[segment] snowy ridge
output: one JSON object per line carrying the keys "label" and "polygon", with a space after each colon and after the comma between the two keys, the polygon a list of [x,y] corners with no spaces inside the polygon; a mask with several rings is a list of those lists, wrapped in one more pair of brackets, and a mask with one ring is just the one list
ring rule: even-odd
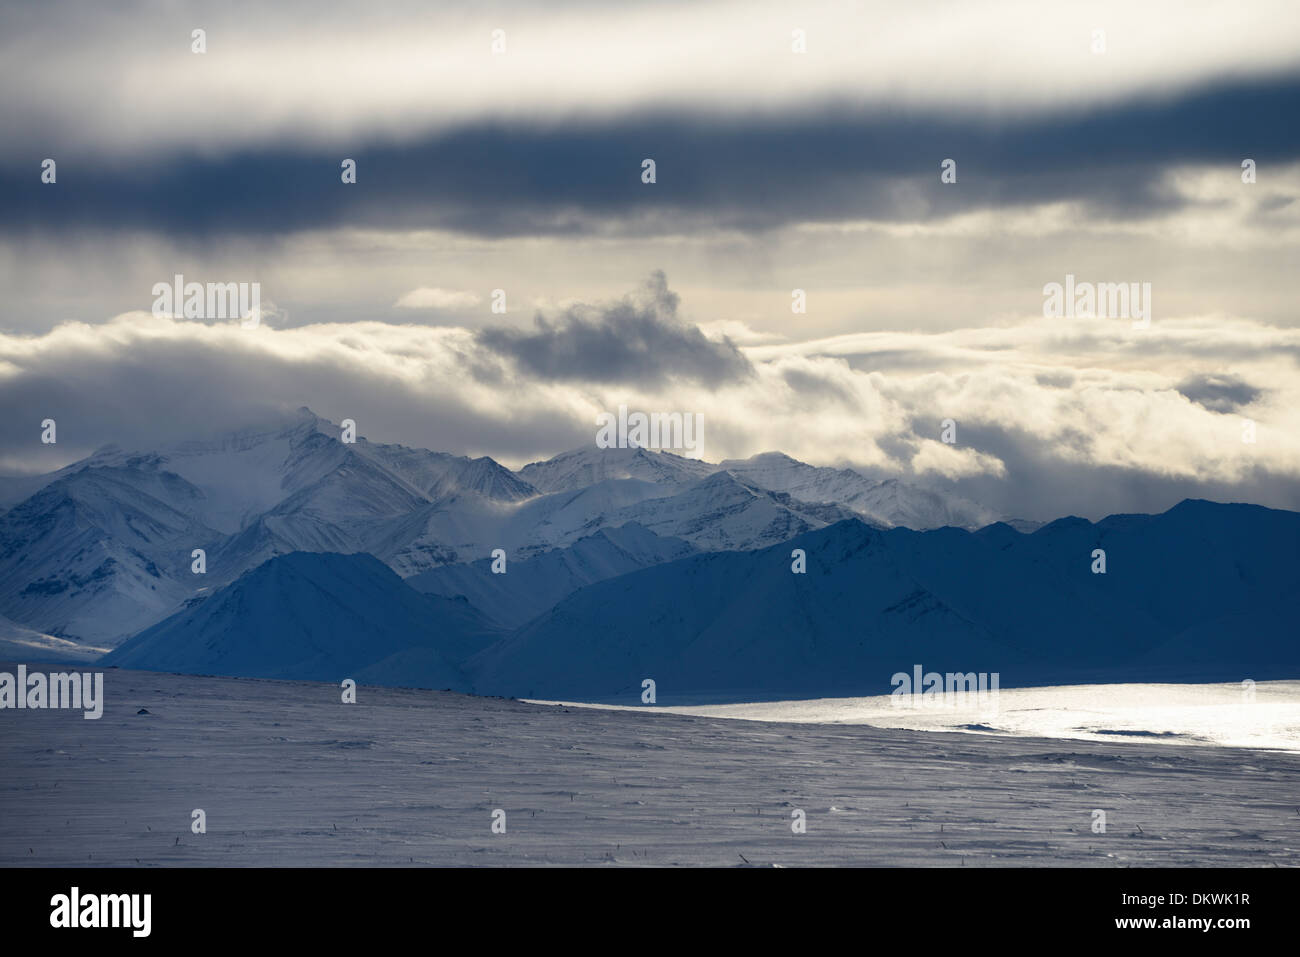
{"label": "snowy ridge", "polygon": [[[636,703],[646,677],[656,682],[661,703],[889,694],[892,675],[920,665],[934,671],[1001,675],[1002,686],[1088,681],[1272,679],[1300,675],[1300,654],[1291,620],[1291,598],[1300,588],[1300,514],[1240,505],[1186,502],[1161,515],[1056,522],[1027,537],[999,525],[974,533],[952,527],[923,532],[873,527],[854,517],[763,549],[670,556],[688,544],[659,538],[640,526],[608,530],[495,575],[484,563],[434,570],[404,582],[370,555],[290,555],[272,559],[214,596],[142,633],[104,660],[143,669],[303,678],[364,672],[371,681],[554,700]],[[1160,574],[1093,574],[1090,555],[1097,546]],[[1216,580],[1231,568],[1234,585],[1187,595],[1187,581]],[[792,552],[802,549],[805,572],[792,572]]]}
{"label": "snowy ridge", "polygon": [[457,663],[494,640],[498,633],[464,602],[416,593],[382,563],[370,556],[298,553],[273,558],[204,601],[148,629],[106,656],[102,663],[121,667],[253,677],[337,680],[348,677],[359,681],[464,688],[465,682]]}
{"label": "snowy ridge", "polygon": [[[633,525],[697,551],[733,551],[765,547],[855,515],[881,527],[978,526],[993,518],[978,506],[899,483],[873,481],[851,470],[811,467],[775,452],[716,465],[662,451],[580,448],[513,472],[492,460],[371,442],[362,436],[345,445],[338,426],[302,407],[292,414],[220,435],[136,452],[111,445],[53,474],[12,479],[0,486],[12,506],[0,516],[0,613],[40,633],[111,646],[273,557],[298,551],[373,554],[403,577],[484,560],[497,547],[519,562],[570,546],[603,530]],[[207,572],[201,578],[190,571],[193,549],[205,551]],[[569,584],[591,584],[578,574]],[[517,623],[520,611],[504,614]]]}
{"label": "snowy ridge", "polygon": [[[1204,535],[1185,530],[1183,547],[1166,556],[1146,554],[1151,544],[1138,539],[1121,549],[1120,563],[1142,553],[1144,569],[1181,569],[1165,590],[1126,594],[1122,582],[1149,581],[1153,571],[1076,581],[1064,573],[1082,550],[1155,520],[1149,516],[1115,516],[1097,525],[1065,518],[1026,536],[971,503],[892,481],[874,481],[851,469],[819,468],[774,452],[716,464],[640,449],[580,449],[511,472],[493,461],[358,440],[345,445],[335,425],[302,408],[286,418],[215,437],[136,452],[110,447],[25,487],[39,489],[0,517],[0,613],[31,632],[109,648],[194,605],[274,558],[298,552],[372,555],[431,595],[460,596],[499,628],[533,627],[560,647],[575,636],[561,633],[579,593],[697,553],[754,553],[842,524],[861,529],[939,528],[923,545],[904,546],[907,536],[893,537],[888,563],[859,569],[843,593],[889,600],[882,606],[855,611],[877,634],[915,641],[924,631],[914,621],[943,622],[942,633],[972,649],[984,640],[999,640],[1009,660],[1032,660],[1042,633],[1058,630],[1053,621],[1087,621],[1118,634],[1140,632],[1128,646],[1156,662],[1173,652],[1144,644],[1151,635],[1175,643],[1184,632],[1197,650],[1189,656],[1211,668],[1225,655],[1223,634],[1277,635],[1285,619],[1273,603],[1240,601],[1242,562],[1181,566],[1182,557],[1229,540],[1242,549],[1241,530],[1188,503],[1168,514],[1187,514]],[[814,664],[788,666],[784,681],[819,688],[858,667],[826,653],[828,638],[815,638],[818,627],[840,636],[851,628],[792,591],[788,570],[739,606],[819,645]],[[708,657],[705,633],[745,633],[751,624],[705,602],[691,609],[664,598],[665,610],[628,594],[624,605],[670,615],[692,636],[677,663],[703,690],[741,680],[729,665],[691,663],[694,655]],[[616,694],[631,680],[603,674],[544,692],[546,666],[539,663],[526,689],[519,663],[528,660],[527,642],[519,636],[517,663],[486,657],[472,667],[487,687],[521,689],[530,694]],[[1292,548],[1252,574],[1278,588],[1288,588],[1297,553]],[[1004,615],[986,595],[1049,595],[1040,615],[1031,606]],[[585,609],[583,630],[595,634],[625,633],[626,624]],[[513,577],[491,576],[488,557],[497,547],[506,550]],[[766,575],[753,568],[717,587],[748,587]],[[569,650],[594,668],[610,647]],[[662,639],[648,633],[628,636],[623,653]],[[206,575],[192,574],[191,551],[206,552]],[[1113,600],[1126,618],[1111,624],[1106,609]],[[1198,604],[1230,597],[1231,612]],[[790,653],[778,635],[764,654]],[[1198,583],[1190,600],[1176,588],[1183,581]],[[676,595],[679,583],[665,581],[658,595]],[[767,676],[753,674],[752,687],[769,686]],[[1006,553],[992,563],[979,549]],[[834,608],[836,593],[815,599]],[[1095,594],[1103,582],[1112,589],[1109,598]],[[1077,647],[1095,646],[1079,634]],[[1079,669],[1088,661],[1057,663]]]}
{"label": "snowy ridge", "polygon": [[893,480],[872,480],[852,469],[837,469],[807,465],[779,452],[767,452],[742,460],[725,460],[718,467],[753,485],[773,491],[784,492],[804,502],[838,504],[875,524],[925,530],[949,525],[973,530],[998,521],[1000,516],[988,509],[957,496],[948,496]]}
{"label": "snowy ridge", "polygon": [[170,612],[194,587],[187,577],[190,549],[214,541],[219,534],[196,517],[202,493],[177,475],[111,467],[88,467],[54,481],[0,517],[0,610],[14,621],[53,636],[111,644]]}
{"label": "snowy ridge", "polygon": [[716,471],[717,467],[700,460],[685,458],[669,452],[632,448],[601,448],[591,447],[564,452],[548,460],[527,465],[519,471],[519,476],[537,489],[548,492],[572,491],[611,479],[637,479],[668,488],[681,487]]}
{"label": "snowy ridge", "polygon": [[[42,633],[111,646],[169,614],[201,590],[226,583],[272,556],[296,551],[365,552],[379,526],[456,494],[485,502],[513,502],[536,493],[511,472],[489,459],[472,459],[368,443],[342,444],[338,427],[303,408],[280,421],[243,429],[208,440],[179,442],[141,453],[107,445],[82,461],[22,486],[39,488],[0,517],[0,613]],[[207,574],[202,578],[191,573],[191,552],[197,548],[207,552]]]}
{"label": "snowy ridge", "polygon": [[660,537],[636,523],[613,528],[604,528],[564,548],[557,548],[509,565],[506,574],[493,574],[490,559],[438,567],[408,578],[407,583],[420,592],[452,598],[462,597],[491,620],[505,627],[517,627],[545,612],[581,587],[647,567],[687,556],[695,550],[682,539]]}
{"label": "snowy ridge", "polygon": [[[1300,676],[1300,647],[1295,640],[1290,597],[1300,591],[1300,514],[1251,506],[1185,502],[1159,516],[1115,516],[1095,524],[1072,519],[1024,537],[1004,526],[973,534],[953,527],[925,532],[876,529],[853,519],[759,551],[694,556],[590,585],[469,662],[476,690],[558,700],[629,700],[648,676],[657,682],[660,696],[679,693],[688,699],[802,697],[888,693],[890,676],[920,663],[939,671],[1000,673],[1005,685],[1080,680],[1241,680],[1247,677],[1282,678]],[[1147,571],[1091,572],[1091,554],[1097,546]],[[808,571],[791,573],[791,551],[804,549]],[[1211,584],[1231,577],[1228,588]]]}

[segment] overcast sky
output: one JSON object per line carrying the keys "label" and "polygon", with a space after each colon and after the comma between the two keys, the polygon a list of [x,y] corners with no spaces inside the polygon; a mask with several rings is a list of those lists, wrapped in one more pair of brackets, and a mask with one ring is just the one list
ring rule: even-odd
{"label": "overcast sky", "polygon": [[[305,404],[331,419],[354,418],[365,436],[523,464],[593,440],[597,412],[629,408],[705,413],[703,456],[713,461],[778,449],[805,460],[956,489],[1009,514],[1035,518],[1165,509],[1188,495],[1300,508],[1300,318],[1296,309],[1300,254],[1300,10],[1293,1],[1208,2],[622,3],[329,4],[55,2],[0,9],[0,469],[11,473],[60,466],[109,441],[135,447],[264,419]],[[180,273],[193,282],[260,282],[263,325],[151,315],[154,285]],[[1077,281],[1150,284],[1152,319],[1044,317],[1044,285]],[[58,420],[59,445],[41,447],[39,422]],[[342,160],[356,160],[356,184],[341,182]],[[939,441],[946,418],[957,422],[957,443]],[[791,312],[793,289],[805,290],[807,312]],[[943,160],[956,161],[956,182],[941,182]],[[192,53],[193,30],[205,30],[206,53]],[[41,182],[44,159],[56,161],[56,182]],[[656,161],[656,183],[641,181],[645,158]],[[505,290],[506,312],[493,314],[494,290]]]}

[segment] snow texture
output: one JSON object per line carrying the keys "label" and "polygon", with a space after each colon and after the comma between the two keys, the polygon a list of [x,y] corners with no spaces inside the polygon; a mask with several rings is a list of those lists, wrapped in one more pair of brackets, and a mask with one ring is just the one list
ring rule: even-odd
{"label": "snow texture", "polygon": [[[338,685],[118,672],[105,674],[106,714],[96,722],[69,711],[0,711],[0,864],[7,866],[625,865],[800,866],[1295,866],[1300,863],[1300,815],[1295,789],[1300,755],[1194,745],[1172,747],[1140,737],[1099,742],[878,729],[869,726],[766,722],[550,706],[437,692],[360,687],[356,704],[342,704]],[[206,812],[207,834],[191,833],[191,811]],[[491,833],[492,811],[506,811],[506,834]],[[1093,833],[1094,810],[1106,811],[1106,833]],[[796,809],[806,813],[807,833],[791,831]]]}

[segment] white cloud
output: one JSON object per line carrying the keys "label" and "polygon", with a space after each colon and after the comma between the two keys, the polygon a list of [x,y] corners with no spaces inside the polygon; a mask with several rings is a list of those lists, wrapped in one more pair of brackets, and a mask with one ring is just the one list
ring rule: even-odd
{"label": "white cloud", "polygon": [[785,339],[785,336],[770,332],[761,332],[753,329],[741,320],[725,319],[699,323],[698,326],[705,337],[713,341],[728,339],[739,346],[771,343]]}
{"label": "white cloud", "polygon": [[1003,477],[1006,473],[1005,465],[996,457],[975,450],[924,438],[910,461],[911,470],[918,475],[933,473],[949,479],[955,479],[985,474]]}
{"label": "white cloud", "polygon": [[412,290],[400,297],[393,305],[398,308],[447,310],[469,308],[479,305],[483,299],[477,294],[469,291],[444,289],[435,287],[421,287]]}
{"label": "white cloud", "polygon": [[[876,333],[827,341],[750,347],[756,375],[732,382],[634,386],[539,380],[479,344],[471,330],[369,322],[252,330],[172,320],[136,311],[98,325],[66,324],[40,336],[0,335],[0,405],[26,414],[5,416],[2,428],[10,466],[38,447],[37,423],[47,415],[59,420],[60,448],[71,458],[107,441],[138,447],[245,421],[270,409],[308,405],[329,418],[355,417],[369,438],[496,457],[513,466],[593,441],[595,414],[623,405],[648,410],[703,412],[706,420],[704,456],[714,461],[776,449],[818,464],[853,464],[873,474],[973,483],[988,504],[1035,518],[1068,511],[1133,510],[1209,487],[1219,496],[1300,508],[1300,378],[1295,375],[1300,333],[1240,319],[1198,318],[1157,323],[1142,333],[1125,322],[1036,320],[1014,326],[927,334]],[[1229,376],[1250,386],[1247,405],[1215,412],[1177,390],[1189,375]],[[848,356],[871,349],[886,357],[870,368],[854,367]],[[938,442],[945,417],[957,421],[957,444]],[[1240,441],[1246,417],[1256,421],[1256,443]]]}
{"label": "white cloud", "polygon": [[[910,107],[990,118],[1110,102],[1139,93],[1187,90],[1216,79],[1272,75],[1295,64],[1300,28],[1291,0],[1147,0],[1096,0],[1085,5],[1019,0],[848,5],[830,0],[812,0],[795,9],[777,0],[717,0],[705,3],[566,4],[491,10],[411,7],[369,11],[351,4],[269,7],[262,4],[193,2],[170,5],[164,18],[142,3],[137,17],[118,7],[71,3],[43,24],[15,13],[3,24],[11,39],[0,62],[3,89],[40,92],[39,111],[26,94],[5,97],[0,118],[10,150],[26,141],[13,130],[37,131],[51,149],[93,145],[114,155],[146,155],[165,148],[225,153],[259,142],[313,142],[346,148],[371,135],[403,140],[475,120],[551,121],[576,115],[614,117],[636,109],[675,108],[707,116],[722,110],[759,113],[843,102],[888,110]],[[208,32],[208,53],[190,53],[189,29],[200,22]],[[796,27],[807,33],[807,54],[791,53],[791,34]],[[1093,29],[1106,30],[1106,54],[1091,53]],[[491,33],[505,30],[506,53],[492,54]]]}

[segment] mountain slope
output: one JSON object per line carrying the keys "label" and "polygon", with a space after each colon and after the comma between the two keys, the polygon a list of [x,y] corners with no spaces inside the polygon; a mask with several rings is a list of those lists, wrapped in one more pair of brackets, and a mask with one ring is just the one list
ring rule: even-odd
{"label": "mountain slope", "polygon": [[600,448],[592,446],[569,451],[542,462],[531,463],[519,470],[518,475],[534,487],[545,492],[572,491],[612,479],[636,479],[668,488],[681,487],[715,472],[718,468],[702,461],[678,456],[673,453],[636,448]]}
{"label": "mountain slope", "polygon": [[946,495],[891,479],[880,481],[870,479],[855,470],[811,466],[778,452],[767,452],[742,460],[724,460],[718,467],[755,486],[788,494],[806,503],[833,503],[854,511],[875,524],[924,530],[946,526],[954,526],[973,530],[997,521],[997,513],[957,496]]}
{"label": "mountain slope", "polygon": [[[966,619],[894,563],[883,532],[853,519],[756,552],[706,553],[585,587],[510,638],[486,650],[469,663],[476,691],[532,697],[636,701],[645,678],[654,679],[661,702],[710,695],[813,696],[889,691],[889,675],[920,663],[964,671],[994,671],[1019,656],[980,624]],[[806,551],[809,573],[791,573],[791,550],[798,546]]]}
{"label": "mountain slope", "polygon": [[569,491],[610,479],[632,478],[653,483],[673,494],[710,475],[727,471],[748,487],[786,494],[806,504],[837,504],[878,525],[928,529],[950,525],[974,530],[999,520],[997,514],[969,500],[889,479],[876,481],[854,470],[812,466],[778,452],[762,453],[747,459],[731,459],[715,464],[654,450],[587,447],[567,452],[546,461],[529,464],[519,471],[519,476],[543,492]]}
{"label": "mountain slope", "polygon": [[386,674],[393,683],[440,688],[465,686],[457,663],[500,636],[464,602],[418,594],[378,560],[368,555],[294,553],[269,560],[203,601],[140,633],[105,657],[102,664],[147,670],[338,681]]}
{"label": "mountain slope", "polygon": [[493,574],[491,559],[434,568],[405,580],[419,592],[451,598],[462,596],[476,609],[503,627],[516,628],[553,607],[556,603],[586,585],[691,554],[693,548],[681,539],[659,537],[635,523],[619,527],[602,529],[565,547],[550,550],[523,561],[507,561],[505,573]]}
{"label": "mountain slope", "polygon": [[56,480],[0,517],[0,613],[26,626],[56,636],[112,644],[166,614],[196,590],[198,579],[190,573],[191,550],[210,546],[220,534],[196,518],[201,492],[174,473],[90,466]]}
{"label": "mountain slope", "polygon": [[[304,408],[294,414],[209,439],[169,443],[153,451],[137,452],[109,446],[51,475],[16,479],[7,490],[35,490],[0,516],[0,614],[41,632],[110,646],[169,614],[203,587],[219,587],[271,557],[296,551],[365,552],[382,529],[438,502],[460,501],[466,509],[511,505],[535,496],[535,490],[489,458],[471,459],[399,446],[341,442],[339,428]],[[197,547],[207,552],[207,575],[190,574],[191,551]]]}
{"label": "mountain slope", "polygon": [[359,514],[388,514],[459,492],[470,492],[500,501],[516,501],[536,493],[507,469],[488,458],[472,459],[421,449],[371,443],[361,435],[351,444],[341,442],[341,427],[303,407],[271,421],[207,439],[170,443],[150,452],[129,452],[109,446],[69,469],[100,466],[167,471],[181,476],[203,494],[196,506],[204,522],[231,535],[273,509],[310,506],[317,508],[325,520],[338,523]]}
{"label": "mountain slope", "polygon": [[[1005,548],[1010,555],[1049,569],[1101,603],[1126,604],[1142,615],[1158,621],[1168,636],[1142,657],[1149,664],[1234,662],[1240,673],[1224,677],[1237,680],[1255,676],[1249,669],[1271,669],[1275,662],[1294,658],[1300,645],[1294,620],[1295,595],[1300,595],[1300,513],[1248,505],[1186,500],[1164,513],[1153,515],[1113,515],[1093,524],[1077,518],[1058,519],[1028,536],[1007,536]],[[1092,574],[1093,550],[1100,548],[1106,553],[1107,573]]]}
{"label": "mountain slope", "polygon": [[[632,701],[645,678],[655,679],[661,700],[717,696],[760,697],[888,694],[890,675],[921,665],[927,671],[1000,673],[1003,686],[1051,681],[1231,680],[1300,676],[1300,643],[1295,640],[1292,604],[1300,588],[1300,514],[1247,506],[1186,502],[1159,516],[1114,516],[1096,524],[1066,519],[1026,537],[1003,525],[980,531],[875,529],[855,519],[806,533],[790,542],[757,551],[698,555],[587,586],[468,663],[476,690],[532,697]],[[1105,575],[1091,574],[1091,550],[1099,541],[1114,558]],[[806,550],[807,573],[791,573],[791,549]]]}
{"label": "mountain slope", "polygon": [[620,520],[615,518],[631,505],[669,494],[658,486],[634,479],[608,480],[577,490],[542,494],[516,503],[491,502],[476,496],[455,496],[435,502],[377,527],[367,541],[367,549],[406,577],[440,565],[475,561],[489,555],[494,548],[505,548],[511,559],[525,559],[555,548],[566,546],[604,527],[635,521],[635,512]]}
{"label": "mountain slope", "polygon": [[658,535],[684,539],[700,550],[711,551],[755,549],[790,539],[806,531],[848,518],[853,512],[834,505],[809,505],[782,493],[770,491],[747,483],[728,472],[716,472],[670,496],[652,499],[613,512],[605,520],[610,524],[638,523]]}

